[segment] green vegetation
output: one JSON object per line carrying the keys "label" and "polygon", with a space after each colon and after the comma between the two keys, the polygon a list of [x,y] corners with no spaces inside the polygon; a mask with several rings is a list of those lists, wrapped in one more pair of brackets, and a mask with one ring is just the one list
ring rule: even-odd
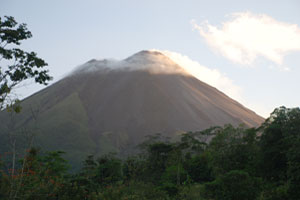
{"label": "green vegetation", "polygon": [[[295,200],[300,198],[300,108],[290,109],[283,107],[274,110],[270,117],[258,128],[235,127],[228,125],[221,127],[215,127],[202,131],[182,134],[180,139],[176,141],[170,141],[158,135],[150,136],[145,142],[140,145],[140,152],[125,159],[120,159],[117,155],[108,153],[97,158],[93,154],[84,159],[87,153],[94,153],[93,149],[98,148],[105,150],[116,150],[109,132],[104,133],[100,141],[95,142],[90,138],[85,136],[89,134],[88,115],[78,92],[67,94],[65,100],[59,101],[54,96],[54,103],[49,102],[47,97],[41,92],[36,101],[48,109],[45,113],[40,112],[39,107],[24,106],[28,110],[17,115],[21,110],[17,100],[10,95],[12,89],[21,82],[32,77],[37,83],[46,84],[50,79],[47,70],[41,70],[47,64],[33,52],[29,53],[17,48],[21,41],[30,38],[31,34],[26,28],[25,24],[18,25],[12,16],[4,19],[0,18],[0,61],[4,58],[6,64],[12,62],[5,68],[0,65],[0,111],[6,104],[11,112],[7,113],[8,118],[0,118],[1,122],[10,119],[12,123],[6,127],[0,123],[1,136],[0,157],[0,199],[22,199],[26,200],[61,199],[141,200],[145,199],[166,200],[267,200]],[[63,156],[64,152],[60,151],[55,151],[44,153],[42,149],[34,148],[34,137],[41,147],[55,148],[60,145],[63,150],[73,150],[72,155]],[[128,140],[128,135],[124,133],[119,133],[116,147],[120,146]],[[79,160],[83,162],[74,173],[70,166],[77,165]],[[18,149],[28,149],[23,153],[16,152]],[[30,121],[29,125],[25,128],[21,125]],[[64,158],[71,160],[70,165]],[[22,119],[15,123],[15,118]],[[51,113],[59,113],[56,117]],[[4,149],[12,149],[4,153]],[[16,163],[18,155],[20,163]],[[34,128],[38,123],[39,129]]]}
{"label": "green vegetation", "polygon": [[[42,59],[37,57],[37,54],[34,52],[27,52],[17,47],[21,44],[21,41],[31,38],[32,36],[31,32],[27,29],[26,24],[18,24],[13,17],[8,17],[6,16],[3,18],[0,17],[0,59],[3,63],[0,64],[0,111],[5,105],[10,106],[17,112],[20,112],[20,107],[16,106],[18,101],[15,97],[10,95],[12,90],[19,84],[25,80],[32,78],[34,78],[35,82],[41,84],[46,84],[51,78],[48,74],[48,70],[42,70],[48,64]],[[15,106],[11,106],[11,105],[15,104]]]}
{"label": "green vegetation", "polygon": [[190,200],[194,199],[211,200],[256,200],[299,199],[300,183],[300,108],[291,109],[280,107],[274,111],[268,119],[258,129],[227,125],[223,127],[215,127],[199,132],[192,132],[183,134],[180,141],[171,142],[157,135],[148,138],[140,147],[140,153],[122,160],[113,154],[107,154],[99,157],[89,156],[83,162],[83,167],[75,173],[70,173],[68,164],[62,157],[62,152],[49,152],[42,155],[37,149],[31,148],[20,162],[19,168],[14,172],[7,168],[5,163],[1,161],[0,184],[0,198],[7,199],[114,199],[118,200],[141,199],[185,199]]}

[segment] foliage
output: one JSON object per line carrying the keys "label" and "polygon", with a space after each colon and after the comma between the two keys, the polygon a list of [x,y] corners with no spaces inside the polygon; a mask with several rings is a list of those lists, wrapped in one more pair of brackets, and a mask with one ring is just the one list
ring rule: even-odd
{"label": "foliage", "polygon": [[289,195],[289,199],[298,199],[300,194],[300,158],[299,154],[300,150],[300,108],[294,108],[292,109],[281,107],[274,110],[274,111],[261,127],[263,131],[260,141],[262,160],[261,166],[262,172],[262,176],[268,181],[272,183],[276,183],[276,188],[285,188]]}
{"label": "foliage", "polygon": [[239,127],[235,128],[231,125],[227,125],[223,128],[218,130],[216,137],[213,138],[208,148],[208,152],[209,152],[212,159],[212,164],[214,167],[214,175],[218,176],[228,172],[232,170],[244,170],[251,174],[252,169],[256,168],[258,157],[259,150],[256,143],[256,129],[246,129],[243,127]]}
{"label": "foliage", "polygon": [[202,183],[211,181],[213,178],[212,171],[212,167],[208,165],[210,165],[210,159],[208,153],[203,153],[203,154],[192,156],[194,157],[187,158],[184,164],[185,168],[193,182]]}
{"label": "foliage", "polygon": [[50,152],[43,154],[32,148],[21,162],[20,168],[15,172],[11,180],[12,171],[7,170],[3,164],[0,173],[0,198],[7,199],[121,199],[162,199],[191,200],[195,199],[204,200],[236,200],[268,200],[299,199],[300,171],[300,112],[299,108],[289,109],[282,107],[275,110],[262,126],[257,129],[240,126],[236,127],[229,125],[222,127],[215,127],[199,132],[191,132],[184,134],[180,140],[172,142],[158,136],[151,137],[141,145],[142,151],[138,154],[123,160],[112,154],[107,154],[95,159],[93,155],[88,156],[83,163],[83,167],[75,173],[69,173],[67,163],[62,157],[62,152]]}
{"label": "foliage", "polygon": [[[0,111],[4,105],[11,105],[15,104],[16,99],[12,99],[10,95],[13,88],[23,81],[27,79],[34,78],[35,82],[42,84],[46,84],[51,78],[48,74],[48,70],[43,69],[47,64],[43,59],[39,58],[35,52],[27,52],[17,47],[21,44],[21,41],[31,38],[32,36],[31,32],[27,29],[26,24],[18,24],[13,17],[6,16],[3,18],[0,17],[0,61],[4,62],[0,66]],[[14,111],[19,112],[19,107]]]}
{"label": "foliage", "polygon": [[261,183],[260,179],[254,177],[250,177],[248,173],[247,172],[236,170],[234,170],[227,173],[223,176],[218,177],[217,179],[212,182],[205,184],[205,196],[209,198],[212,198],[218,200],[253,200],[257,199],[257,198],[260,193]]}
{"label": "foliage", "polygon": [[64,184],[64,176],[67,171],[68,167],[67,163],[61,156],[63,152],[48,152],[43,156],[39,156],[37,149],[31,149],[25,158],[26,162],[20,161],[25,164],[23,167],[16,171],[11,180],[9,175],[12,171],[8,171],[8,173],[3,172],[3,176],[2,181],[9,183],[6,185],[1,185],[2,193],[3,196],[8,199],[15,199],[19,198],[24,199],[41,199],[49,197],[54,197],[59,195],[62,184]]}
{"label": "foliage", "polygon": [[100,157],[97,161],[98,165],[96,169],[96,174],[95,178],[98,183],[99,184],[103,187],[114,184],[122,179],[122,168],[121,161],[113,156],[111,155],[107,155]]}

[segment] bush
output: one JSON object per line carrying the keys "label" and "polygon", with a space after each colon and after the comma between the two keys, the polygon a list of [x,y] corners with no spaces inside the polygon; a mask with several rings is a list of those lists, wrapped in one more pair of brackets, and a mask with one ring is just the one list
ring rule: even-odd
{"label": "bush", "polygon": [[260,194],[261,188],[261,180],[257,178],[250,177],[248,173],[247,172],[236,170],[234,170],[227,173],[223,176],[222,177],[218,177],[215,181],[205,184],[205,196],[208,198],[212,198],[218,200],[253,200],[257,199],[258,195]]}

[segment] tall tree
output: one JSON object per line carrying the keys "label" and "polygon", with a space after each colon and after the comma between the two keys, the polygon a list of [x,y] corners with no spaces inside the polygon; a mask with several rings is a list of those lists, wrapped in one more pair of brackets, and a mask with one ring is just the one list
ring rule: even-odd
{"label": "tall tree", "polygon": [[[47,70],[43,68],[48,65],[43,59],[39,58],[35,52],[28,52],[19,48],[21,41],[26,40],[32,37],[31,32],[27,29],[26,24],[18,24],[14,18],[10,16],[6,16],[2,18],[0,16],[0,111],[6,106],[12,111],[10,115],[20,112],[21,108],[18,103],[18,100],[16,96],[12,95],[12,90],[19,84],[28,79],[34,79],[36,83],[43,84],[47,84],[51,79]],[[17,195],[19,188],[20,188],[19,183],[15,178],[16,174],[23,176],[24,172],[24,167],[26,164],[26,159],[23,159],[22,170],[17,173],[16,168],[16,157],[17,153],[15,132],[14,127],[11,127],[8,136],[11,148],[12,158],[10,182],[9,181],[11,191],[17,191],[14,193],[10,192],[9,198],[14,199]],[[32,146],[30,141],[28,147]]]}
{"label": "tall tree", "polygon": [[[27,52],[17,47],[21,45],[21,41],[31,38],[32,36],[31,32],[27,28],[25,23],[18,24],[14,18],[10,16],[6,16],[3,18],[0,17],[0,85],[0,111],[6,105],[11,105],[15,103],[17,99],[11,95],[11,91],[19,84],[25,80],[33,78],[36,83],[42,84],[46,84],[51,78],[48,73],[48,70],[43,69],[47,64],[43,59],[39,58],[35,52]],[[19,111],[19,107],[14,107],[15,111]]]}
{"label": "tall tree", "polygon": [[288,191],[289,199],[299,199],[300,192],[300,158],[299,154],[300,148],[300,108],[289,108],[281,107],[275,109],[271,115],[262,126],[263,130],[260,141],[262,156],[262,161],[261,168],[263,177],[270,182],[275,183],[280,188],[281,188],[288,183]]}

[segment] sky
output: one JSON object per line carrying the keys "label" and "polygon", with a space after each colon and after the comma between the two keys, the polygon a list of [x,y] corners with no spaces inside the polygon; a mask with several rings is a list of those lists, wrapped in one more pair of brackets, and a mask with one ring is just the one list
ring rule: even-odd
{"label": "sky", "polygon": [[[33,34],[32,38],[23,42],[21,48],[30,51],[34,51],[49,64],[48,68],[53,79],[52,84],[65,76],[76,67],[92,59],[102,59],[107,58],[124,59],[139,51],[153,49],[161,51],[201,80],[217,88],[262,116],[267,117],[275,108],[283,105],[287,107],[299,107],[300,101],[300,1],[296,0],[277,1],[273,0],[252,0],[246,1],[230,0],[226,1],[178,0],[112,0],[108,1],[100,0],[53,0],[49,1],[29,0],[24,1],[12,0],[0,0],[0,16],[13,16],[19,22],[26,23],[28,28]],[[24,98],[43,88],[31,81],[19,86],[15,92],[20,98]]]}

